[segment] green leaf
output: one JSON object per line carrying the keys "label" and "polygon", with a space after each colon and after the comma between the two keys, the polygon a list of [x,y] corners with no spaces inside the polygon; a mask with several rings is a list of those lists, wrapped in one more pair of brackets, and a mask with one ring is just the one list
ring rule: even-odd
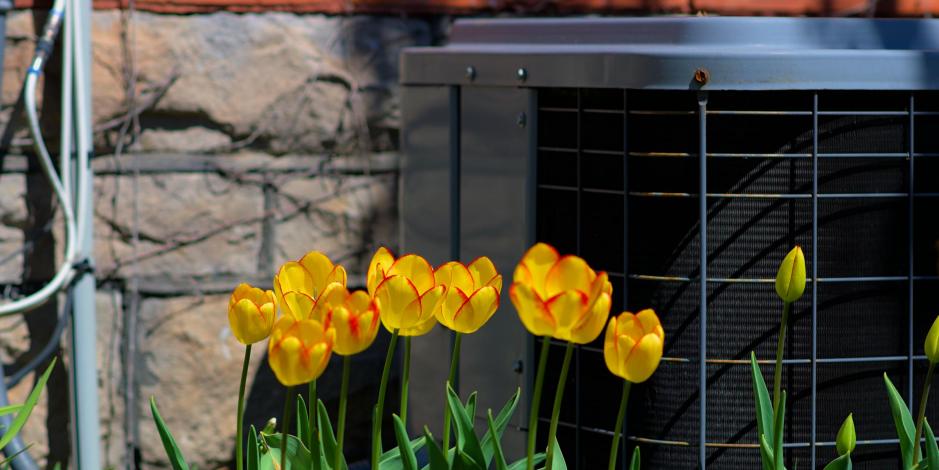
{"label": "green leaf", "polygon": [[833,460],[828,464],[824,468],[824,470],[852,470],[852,463],[850,457],[850,453],[846,453]]}
{"label": "green leaf", "polygon": [[784,455],[783,451],[784,425],[784,421],[786,405],[786,393],[784,389],[781,393],[778,412],[775,419],[774,432],[775,440],[774,444],[775,466],[775,470],[784,470]]}
{"label": "green leaf", "polygon": [[552,469],[557,470],[567,470],[566,462],[558,442],[555,438],[553,445]]}
{"label": "green leaf", "polygon": [[15,417],[9,427],[0,438],[0,448],[3,448],[13,440],[25,424],[37,402],[55,366],[57,359],[53,358],[49,365],[41,376],[30,394],[22,405],[20,410]]}
{"label": "green leaf", "polygon": [[448,395],[447,397],[456,430],[457,454],[464,454],[478,466],[484,468],[485,459],[474,430],[472,418],[468,415],[459,398],[448,383],[447,388]]}
{"label": "green leaf", "polygon": [[266,444],[269,450],[261,460],[260,470],[289,470],[292,468],[298,470],[306,470],[312,468],[312,455],[300,439],[292,435],[287,435],[287,469],[279,469],[281,456],[281,433],[262,435],[262,439]]}
{"label": "green leaf", "polygon": [[765,434],[760,434],[760,450],[761,454],[762,466],[763,470],[774,470],[774,453],[767,440]]}
{"label": "green leaf", "polygon": [[311,421],[307,411],[308,409],[304,399],[301,394],[296,394],[296,409],[297,436],[300,441],[307,444],[310,440],[310,432],[311,430],[310,425]]}
{"label": "green leaf", "polygon": [[338,445],[327,410],[322,400],[318,400],[317,407],[317,424],[322,442],[323,446],[323,453],[327,464],[323,467],[335,470],[347,470],[347,464],[344,455],[340,457],[340,469],[333,468],[338,450]]}
{"label": "green leaf", "polygon": [[[524,457],[513,463],[508,466],[508,470],[519,470],[527,468],[527,457]],[[536,466],[544,462],[546,457],[545,453],[537,453],[533,455],[533,465]]]}
{"label": "green leaf", "polygon": [[[507,465],[502,451],[500,442],[495,439],[493,447],[496,469],[499,470],[507,470]],[[496,432],[495,425],[491,409],[489,409],[487,415],[487,419],[490,433],[494,435]]]}
{"label": "green leaf", "polygon": [[494,452],[494,445],[500,445],[502,436],[518,404],[520,397],[520,388],[515,393],[504,406],[495,419],[495,431],[489,429],[484,435],[480,445],[486,460],[485,462],[487,466],[491,463]]}
{"label": "green leaf", "polygon": [[436,442],[430,432],[429,428],[425,425],[424,430],[424,440],[428,445],[429,463],[427,467],[430,470],[449,470],[449,465],[447,457],[441,448]]}
{"label": "green leaf", "polygon": [[913,466],[914,435],[915,431],[913,421],[908,407],[886,374],[884,372],[884,379],[887,390],[890,407],[900,444],[903,467],[907,469]]}
{"label": "green leaf", "polygon": [[248,437],[247,458],[247,464],[246,466],[247,470],[259,470],[259,451],[257,437],[257,433],[253,425],[251,424]]}
{"label": "green leaf", "polygon": [[[379,459],[379,465],[380,469],[400,469],[402,464],[401,461],[400,450],[397,446],[382,454]],[[410,440],[410,449],[416,454],[425,444],[425,438],[422,436]]]}
{"label": "green leaf", "polygon": [[11,405],[0,407],[0,417],[8,414],[16,413],[24,407],[21,403],[16,405]]}
{"label": "green leaf", "polygon": [[395,433],[398,442],[398,446],[403,457],[404,470],[418,470],[417,465],[416,457],[410,446],[410,442],[408,438],[404,423],[396,413],[392,415]]}
{"label": "green leaf", "polygon": [[475,420],[477,404],[477,391],[473,391],[469,396],[465,405],[466,414],[473,420]]}
{"label": "green leaf", "polygon": [[154,397],[150,397],[150,404],[151,412],[166,453],[172,466],[173,470],[188,470],[189,468],[175,440],[166,425],[158,410]]}
{"label": "green leaf", "polygon": [[925,444],[926,448],[926,460],[930,469],[935,470],[939,470],[939,448],[937,444],[935,435],[929,424],[928,420],[924,420],[924,426],[926,442]]}
{"label": "green leaf", "polygon": [[[33,446],[32,442],[11,455],[7,457],[2,461],[0,461],[0,468],[6,468],[10,467],[12,462],[16,457],[25,452],[29,450]],[[59,468],[61,467],[59,464]]]}
{"label": "green leaf", "polygon": [[641,457],[640,454],[640,448],[636,445],[632,456],[630,465],[629,470],[640,470]]}
{"label": "green leaf", "polygon": [[761,371],[756,359],[755,353],[751,351],[751,370],[755,401],[758,435],[765,435],[768,442],[775,442],[773,431],[774,421],[772,402]]}

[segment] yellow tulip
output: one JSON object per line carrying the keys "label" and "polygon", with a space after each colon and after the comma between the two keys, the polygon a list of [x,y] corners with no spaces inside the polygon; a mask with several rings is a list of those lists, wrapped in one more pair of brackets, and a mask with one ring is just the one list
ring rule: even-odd
{"label": "yellow tulip", "polygon": [[499,307],[502,284],[502,278],[489,258],[481,256],[467,266],[455,261],[447,262],[435,271],[435,283],[445,285],[447,289],[444,299],[435,313],[438,321],[452,330],[466,334],[475,332],[487,322]]}
{"label": "yellow tulip", "polygon": [[924,346],[925,354],[928,360],[933,364],[939,363],[939,316],[937,316],[927,335]]}
{"label": "yellow tulip", "polygon": [[330,283],[337,282],[345,287],[347,280],[346,270],[340,265],[334,265],[328,257],[317,251],[311,251],[297,261],[290,261],[281,266],[274,278],[273,285],[278,302],[286,315],[289,315],[296,319],[302,319],[308,316],[314,300],[321,294]]}
{"label": "yellow tulip", "polygon": [[562,256],[550,245],[538,243],[526,252],[515,271],[509,293],[521,320],[527,329],[536,336],[551,336],[557,339],[582,344],[590,343],[599,336],[608,317],[611,304],[612,287],[605,272],[596,273],[583,259],[572,255]]}
{"label": "yellow tulip", "polygon": [[347,288],[339,283],[331,283],[316,301],[312,309],[311,318],[320,322],[328,328],[335,329],[335,338],[334,351],[338,354],[346,356],[358,353],[369,347],[377,336],[379,317],[377,309],[365,291],[357,291],[350,293]]}
{"label": "yellow tulip", "polygon": [[261,341],[269,336],[276,316],[276,306],[273,291],[267,291],[242,283],[235,288],[230,298],[228,310],[228,316],[230,327],[236,339],[243,344],[248,345]]}
{"label": "yellow tulip", "polygon": [[282,316],[274,325],[268,347],[269,364],[275,375],[282,384],[289,387],[310,382],[318,378],[323,372],[327,365],[334,346],[335,334],[335,329],[324,329],[322,324],[314,320],[296,320],[290,316]]}
{"label": "yellow tulip", "polygon": [[369,266],[367,283],[369,291],[377,307],[382,324],[390,331],[399,330],[400,336],[420,336],[430,331],[436,322],[435,311],[446,290],[445,286],[436,284],[433,268],[425,259],[417,255],[409,254],[397,259],[383,246],[376,252]]}
{"label": "yellow tulip", "polygon": [[806,267],[804,255],[800,246],[795,246],[786,256],[782,262],[778,270],[775,285],[778,296],[785,302],[792,303],[799,299],[804,293],[806,282]]}
{"label": "yellow tulip", "polygon": [[645,309],[636,314],[624,312],[619,316],[610,319],[604,342],[604,357],[608,368],[613,374],[633,383],[640,383],[645,381],[651,376],[658,366],[663,353],[664,337],[664,332],[658,317],[652,309]]}

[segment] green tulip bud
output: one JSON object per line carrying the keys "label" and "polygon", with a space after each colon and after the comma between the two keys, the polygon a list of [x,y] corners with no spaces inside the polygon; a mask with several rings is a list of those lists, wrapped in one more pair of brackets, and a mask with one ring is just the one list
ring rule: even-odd
{"label": "green tulip bud", "polygon": [[795,246],[786,256],[782,262],[777,273],[776,281],[775,285],[777,294],[784,302],[791,303],[799,299],[804,293],[806,281],[806,272],[805,259],[802,251],[799,246]]}
{"label": "green tulip bud", "polygon": [[925,354],[931,364],[935,364],[939,363],[939,317],[937,317],[930,329],[927,335],[924,346]]}
{"label": "green tulip bud", "polygon": [[272,434],[276,432],[277,424],[277,419],[273,417],[268,420],[261,432],[263,434]]}
{"label": "green tulip bud", "polygon": [[840,456],[851,452],[854,450],[856,443],[856,434],[853,419],[853,414],[850,414],[844,421],[837,435],[836,442],[837,451]]}

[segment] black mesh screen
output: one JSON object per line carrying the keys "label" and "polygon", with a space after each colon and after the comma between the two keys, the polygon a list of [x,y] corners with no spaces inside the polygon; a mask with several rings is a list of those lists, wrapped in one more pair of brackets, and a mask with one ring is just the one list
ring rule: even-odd
{"label": "black mesh screen", "polygon": [[[698,469],[700,445],[704,441],[707,468],[760,468],[748,360],[751,349],[763,360],[773,359],[781,305],[772,284],[779,261],[795,243],[804,247],[810,271],[817,264],[818,280],[794,306],[787,343],[784,385],[790,397],[786,425],[787,467],[800,468],[822,467],[836,455],[832,442],[846,414],[853,411],[860,445],[853,458],[856,469],[896,468],[897,443],[881,376],[886,371],[906,398],[918,387],[925,372],[922,339],[939,309],[936,250],[939,237],[939,99],[938,95],[883,92],[709,92],[703,116],[694,92],[573,89],[542,89],[539,93],[537,237],[564,252],[581,254],[594,268],[609,271],[614,287],[614,312],[654,307],[663,321],[667,335],[664,361],[652,380],[633,389],[622,457],[641,445],[645,468]],[[588,470],[605,467],[621,384],[604,367],[601,341],[577,349],[566,391],[559,436],[571,466]],[[701,371],[700,282],[699,144],[707,138],[707,279],[706,370]],[[705,434],[701,436],[699,381],[703,372],[707,380]],[[547,384],[556,383],[563,345],[552,348]],[[549,420],[551,397],[542,400],[541,420]],[[939,399],[931,407],[932,421],[939,421]],[[698,132],[701,118],[706,121],[706,137]],[[813,184],[817,184],[817,209],[813,208]],[[770,378],[773,365],[765,364],[762,372]],[[816,289],[815,322],[811,290]],[[543,443],[548,426],[540,426]]]}

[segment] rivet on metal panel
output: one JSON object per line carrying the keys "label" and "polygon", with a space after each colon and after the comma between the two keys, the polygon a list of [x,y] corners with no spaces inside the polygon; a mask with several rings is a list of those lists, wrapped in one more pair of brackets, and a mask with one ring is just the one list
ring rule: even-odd
{"label": "rivet on metal panel", "polygon": [[695,70],[694,77],[694,81],[702,85],[707,84],[709,80],[709,73],[707,69],[703,68],[699,68]]}
{"label": "rivet on metal panel", "polygon": [[526,113],[522,112],[518,114],[516,121],[517,125],[521,128],[522,128],[526,127],[527,121],[527,117]]}
{"label": "rivet on metal panel", "polygon": [[520,374],[524,371],[524,364],[522,360],[517,360],[514,365],[513,370],[515,373]]}
{"label": "rivet on metal panel", "polygon": [[527,70],[524,68],[518,68],[516,74],[517,81],[524,82],[527,80]]}
{"label": "rivet on metal panel", "polygon": [[467,66],[465,70],[465,76],[468,80],[472,81],[474,80],[476,76],[476,72],[475,67],[471,66]]}

